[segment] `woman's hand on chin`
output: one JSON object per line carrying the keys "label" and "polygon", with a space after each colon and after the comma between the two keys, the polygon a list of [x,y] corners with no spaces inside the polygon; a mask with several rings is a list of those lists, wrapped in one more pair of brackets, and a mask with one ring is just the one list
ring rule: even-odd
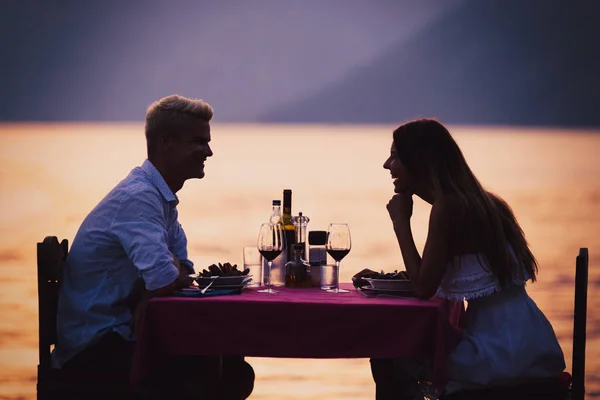
{"label": "woman's hand on chin", "polygon": [[387,208],[390,218],[394,224],[403,223],[410,220],[413,210],[413,195],[411,191],[405,190],[396,193],[390,200],[387,205]]}

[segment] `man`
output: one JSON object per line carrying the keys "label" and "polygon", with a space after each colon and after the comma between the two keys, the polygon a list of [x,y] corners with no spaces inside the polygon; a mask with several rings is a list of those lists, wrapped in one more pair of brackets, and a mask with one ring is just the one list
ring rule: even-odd
{"label": "man", "polygon": [[[213,115],[213,109],[205,102],[173,95],[160,99],[149,107],[146,114],[145,130],[148,157],[140,167],[136,168],[103,199],[84,220],[72,244],[63,273],[57,319],[57,344],[52,356],[53,366],[75,379],[82,374],[105,377],[112,381],[127,382],[133,353],[133,340],[132,327],[134,311],[144,290],[154,296],[168,295],[175,289],[189,285],[189,274],[194,272],[193,263],[188,258],[186,236],[178,220],[176,194],[188,179],[205,177],[204,162],[213,155],[210,145],[211,136],[209,123]],[[198,370],[188,357],[183,375],[201,371],[207,364],[198,359]],[[238,368],[227,364],[224,359],[224,371]],[[242,363],[251,369],[240,357],[232,363]],[[172,380],[177,374],[168,373]]]}

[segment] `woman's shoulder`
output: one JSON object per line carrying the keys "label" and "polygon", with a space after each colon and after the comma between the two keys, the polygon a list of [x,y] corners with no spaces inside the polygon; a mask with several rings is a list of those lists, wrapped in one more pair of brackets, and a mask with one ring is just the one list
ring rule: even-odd
{"label": "woman's shoulder", "polygon": [[440,217],[446,219],[450,222],[455,222],[456,219],[464,216],[467,209],[460,199],[454,196],[448,195],[443,195],[434,201],[432,205],[431,214],[432,217]]}
{"label": "woman's shoulder", "polygon": [[432,204],[432,210],[435,209],[439,212],[446,213],[453,215],[466,215],[471,208],[472,210],[472,205],[469,205],[467,200],[459,195],[453,194],[443,194]]}
{"label": "woman's shoulder", "polygon": [[445,222],[449,226],[448,231],[451,248],[450,252],[454,256],[459,256],[465,254],[473,254],[480,253],[485,247],[482,241],[487,235],[488,227],[476,216],[475,206],[469,204],[464,200],[456,196],[448,195],[440,197],[436,210],[433,210],[436,204],[432,207],[432,218],[434,214],[443,214]]}

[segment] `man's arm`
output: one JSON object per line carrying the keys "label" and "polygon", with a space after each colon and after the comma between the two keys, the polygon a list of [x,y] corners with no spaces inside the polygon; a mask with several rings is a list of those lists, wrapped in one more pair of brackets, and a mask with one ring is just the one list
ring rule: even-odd
{"label": "man's arm", "polygon": [[187,245],[187,238],[181,225],[178,221],[178,213],[176,209],[174,209],[174,214],[175,216],[168,233],[168,240],[169,248],[173,255],[175,265],[176,265],[179,271],[179,276],[177,280],[176,285],[178,288],[187,287],[192,284],[192,279],[188,276],[194,272],[193,262],[188,258]]}
{"label": "man's arm", "polygon": [[144,281],[146,289],[156,295],[166,295],[171,293],[175,288],[176,281],[179,275],[179,270],[174,262],[173,256],[168,245],[168,233],[166,229],[166,220],[160,194],[148,191],[143,191],[128,196],[122,200],[118,211],[111,225],[111,231],[119,240],[128,257],[138,270],[140,276]]}
{"label": "man's arm", "polygon": [[176,209],[174,211],[175,215],[174,220],[170,228],[168,236],[168,242],[169,248],[172,253],[177,259],[182,268],[181,267],[182,273],[187,272],[187,274],[195,274],[193,262],[188,258],[187,243],[187,237],[181,225],[178,221],[178,213]]}

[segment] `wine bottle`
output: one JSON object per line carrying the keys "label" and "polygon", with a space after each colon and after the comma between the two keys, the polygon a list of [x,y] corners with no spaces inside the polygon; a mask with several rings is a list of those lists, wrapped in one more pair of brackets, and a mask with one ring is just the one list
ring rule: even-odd
{"label": "wine bottle", "polygon": [[[272,262],[271,270],[270,275],[271,273],[270,281],[272,286],[283,286],[285,283],[285,265],[288,260],[286,250],[285,248]],[[277,224],[283,226],[281,208],[281,200],[272,200],[272,210],[269,222],[274,225]],[[267,261],[265,257],[263,267],[266,272],[267,268]]]}
{"label": "wine bottle", "polygon": [[283,208],[282,221],[284,229],[284,233],[286,238],[286,246],[287,260],[294,260],[294,245],[296,242],[296,232],[294,224],[292,218],[292,189],[285,189],[283,192]]}

